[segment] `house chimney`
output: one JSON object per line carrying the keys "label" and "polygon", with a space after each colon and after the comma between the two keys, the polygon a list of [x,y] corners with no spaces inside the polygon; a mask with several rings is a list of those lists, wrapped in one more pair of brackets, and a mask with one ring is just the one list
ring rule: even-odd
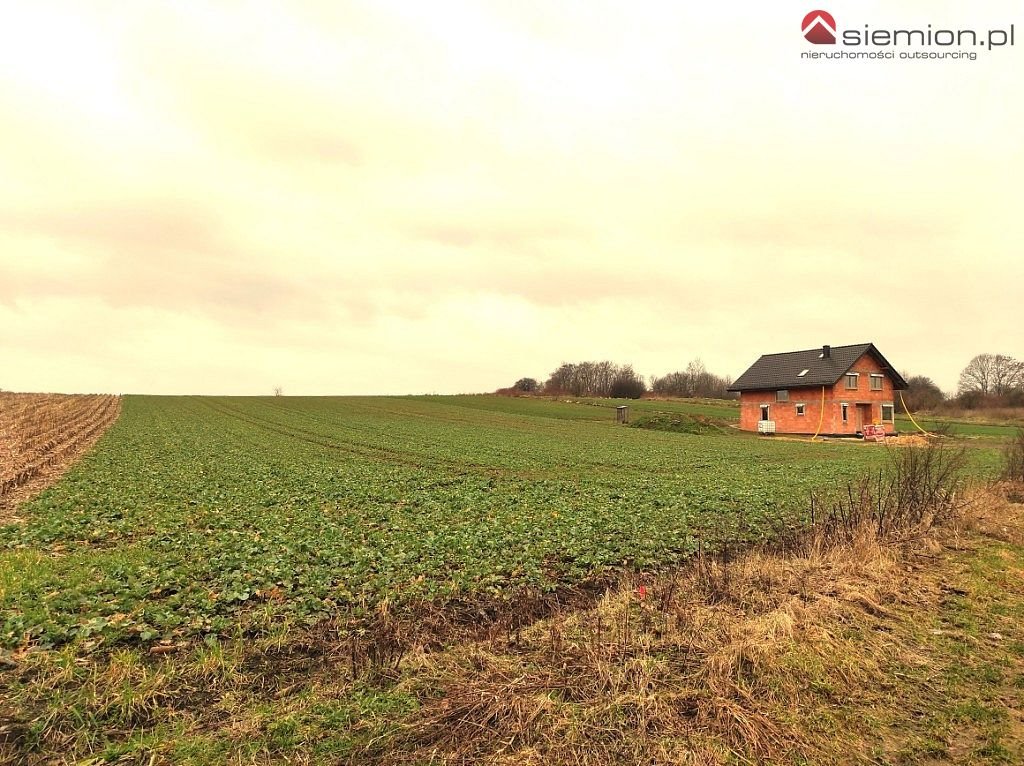
{"label": "house chimney", "polygon": [[822,350],[822,358],[827,359],[831,357],[831,349],[830,345],[823,345]]}

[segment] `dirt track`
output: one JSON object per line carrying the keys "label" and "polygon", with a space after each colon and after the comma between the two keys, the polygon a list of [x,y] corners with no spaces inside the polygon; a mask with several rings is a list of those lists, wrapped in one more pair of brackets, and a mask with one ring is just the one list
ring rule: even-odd
{"label": "dirt track", "polygon": [[0,392],[0,520],[10,521],[15,507],[53,482],[92,446],[117,419],[121,408],[120,397],[106,395],[17,394]]}

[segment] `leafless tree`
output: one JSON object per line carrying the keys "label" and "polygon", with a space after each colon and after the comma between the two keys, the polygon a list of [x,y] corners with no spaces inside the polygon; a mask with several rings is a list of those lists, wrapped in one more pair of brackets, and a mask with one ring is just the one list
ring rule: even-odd
{"label": "leafless tree", "polygon": [[612,397],[612,391],[617,381],[623,384],[628,377],[629,382],[628,391],[646,388],[642,379],[629,365],[621,366],[608,361],[595,362],[563,363],[550,375],[544,386],[545,391],[550,394],[569,394],[575,396]]}
{"label": "leafless tree", "polygon": [[273,389],[273,395],[277,397],[283,396],[283,388],[280,386],[275,386]]}
{"label": "leafless tree", "polygon": [[960,395],[972,393],[1003,395],[1024,387],[1024,363],[1006,355],[985,353],[975,356],[961,372],[959,382],[959,391]]}
{"label": "leafless tree", "polygon": [[995,355],[993,369],[993,392],[997,395],[1004,395],[1024,387],[1024,362],[1009,356],[1001,355]]}
{"label": "leafless tree", "polygon": [[689,363],[684,371],[673,372],[659,378],[652,379],[651,387],[657,394],[686,397],[729,398],[734,396],[727,390],[732,381],[727,378],[716,375],[708,371],[700,359],[695,359]]}

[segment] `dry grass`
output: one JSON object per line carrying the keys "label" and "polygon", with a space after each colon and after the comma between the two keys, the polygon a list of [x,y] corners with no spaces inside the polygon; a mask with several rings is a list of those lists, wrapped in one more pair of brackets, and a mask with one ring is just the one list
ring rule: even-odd
{"label": "dry grass", "polygon": [[751,552],[730,564],[708,559],[666,576],[629,579],[594,607],[542,620],[512,639],[462,645],[445,652],[415,656],[408,684],[427,700],[403,731],[401,747],[379,757],[387,763],[569,763],[573,764],[762,762],[795,753],[811,759],[827,756],[814,721],[820,701],[807,687],[855,688],[877,670],[880,656],[894,651],[884,634],[861,633],[854,640],[843,636],[845,624],[891,621],[894,610],[919,603],[921,596],[906,575],[905,549],[879,540],[873,527],[866,524],[850,544],[832,545],[817,537],[800,553],[783,556],[764,551]]}
{"label": "dry grass", "polygon": [[67,468],[95,443],[120,414],[120,397],[104,395],[19,394],[0,392],[0,516],[55,481]]}
{"label": "dry grass", "polygon": [[972,422],[997,424],[1016,423],[1024,425],[1024,407],[981,407],[974,409],[968,409],[953,403],[945,403],[939,407],[914,414],[920,417],[928,417],[932,416]]}

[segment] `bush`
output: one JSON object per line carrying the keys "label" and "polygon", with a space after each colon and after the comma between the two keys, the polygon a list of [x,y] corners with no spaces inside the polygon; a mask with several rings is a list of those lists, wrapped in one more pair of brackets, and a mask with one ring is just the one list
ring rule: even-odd
{"label": "bush", "polygon": [[926,445],[890,448],[890,463],[876,475],[849,482],[837,491],[811,493],[811,523],[827,539],[853,539],[859,530],[870,527],[881,537],[893,537],[949,520],[958,514],[964,505],[963,491],[965,482],[966,454],[964,448],[945,446],[941,440],[931,440]]}
{"label": "bush", "polygon": [[1004,467],[1003,478],[1010,481],[1019,482],[1024,483],[1024,429],[1019,429],[1014,439],[1004,447]]}
{"label": "bush", "polygon": [[612,382],[609,394],[613,398],[620,398],[637,399],[641,398],[646,391],[646,386],[643,380],[639,375],[635,373],[629,365],[621,369]]}
{"label": "bush", "polygon": [[535,393],[540,390],[540,383],[535,379],[526,377],[518,380],[513,386],[513,390],[523,393]]}

